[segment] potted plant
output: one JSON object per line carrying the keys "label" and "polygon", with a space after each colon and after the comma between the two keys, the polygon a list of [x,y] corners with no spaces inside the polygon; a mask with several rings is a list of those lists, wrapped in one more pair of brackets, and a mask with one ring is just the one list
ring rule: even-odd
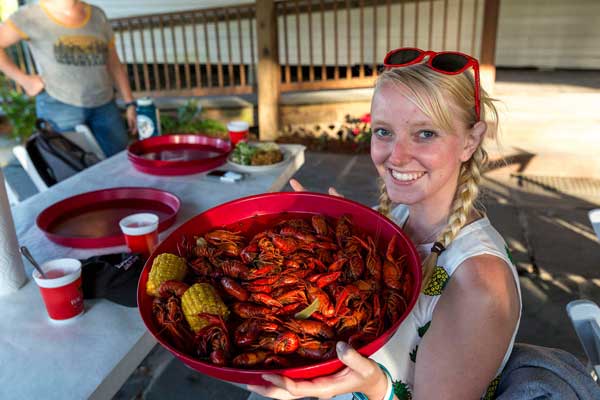
{"label": "potted plant", "polygon": [[10,137],[20,142],[24,142],[35,130],[36,115],[35,102],[33,98],[29,97],[24,94],[10,88],[7,79],[2,75],[0,75],[0,107],[7,119],[10,126]]}
{"label": "potted plant", "polygon": [[186,134],[195,133],[227,139],[227,130],[226,126],[218,121],[201,117],[201,110],[196,100],[190,98],[185,104],[178,108],[175,115],[161,115],[161,134]]}

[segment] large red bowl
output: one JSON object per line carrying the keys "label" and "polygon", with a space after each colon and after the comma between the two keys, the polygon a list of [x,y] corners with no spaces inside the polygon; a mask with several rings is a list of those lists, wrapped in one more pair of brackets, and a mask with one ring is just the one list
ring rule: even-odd
{"label": "large red bowl", "polygon": [[373,237],[380,251],[384,251],[393,236],[398,236],[397,244],[401,253],[406,255],[407,265],[413,281],[413,291],[408,300],[408,306],[401,318],[375,340],[359,349],[360,354],[368,356],[380,349],[392,336],[413,307],[418,297],[421,284],[421,269],[418,255],[412,243],[398,226],[374,210],[355,202],[343,198],[308,192],[287,192],[256,195],[232,201],[210,209],[190,219],[169,235],[155,250],[145,265],[140,278],[137,291],[139,311],[146,326],[160,344],[193,369],[213,377],[228,381],[249,384],[267,384],[260,376],[265,373],[282,374],[291,378],[306,379],[332,374],[342,368],[342,363],[336,358],[331,360],[310,365],[276,370],[250,370],[220,367],[201,361],[179,351],[164,340],[152,318],[152,297],[146,294],[146,283],[153,260],[156,255],[166,252],[177,253],[176,244],[185,235],[200,235],[218,227],[229,226],[236,224],[247,226],[250,218],[261,215],[260,223],[268,223],[269,219],[274,220],[281,217],[282,212],[292,216],[319,214],[337,218],[349,214],[354,225]]}
{"label": "large red bowl", "polygon": [[231,142],[214,137],[192,134],[177,134],[153,137],[132,143],[128,148],[128,158],[135,168],[141,172],[156,175],[168,176],[194,174],[212,169],[224,164],[231,150]]}

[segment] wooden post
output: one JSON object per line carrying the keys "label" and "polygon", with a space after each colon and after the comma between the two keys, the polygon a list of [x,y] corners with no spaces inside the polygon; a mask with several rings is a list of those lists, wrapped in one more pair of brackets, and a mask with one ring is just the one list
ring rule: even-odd
{"label": "wooden post", "polygon": [[273,140],[277,138],[279,134],[279,106],[280,84],[280,68],[278,56],[277,29],[276,8],[274,0],[256,0],[256,7],[257,38],[258,46],[258,64],[257,73],[258,107],[259,139],[264,140]]}
{"label": "wooden post", "polygon": [[484,9],[483,24],[480,61],[481,83],[485,90],[492,93],[495,80],[495,74],[496,70],[495,65],[496,39],[497,35],[499,14],[500,4],[500,0],[485,0]]}

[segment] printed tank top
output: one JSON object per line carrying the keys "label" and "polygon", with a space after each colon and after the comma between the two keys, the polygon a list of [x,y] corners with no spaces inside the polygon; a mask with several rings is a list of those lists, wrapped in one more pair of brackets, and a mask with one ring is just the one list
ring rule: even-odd
{"label": "printed tank top", "polygon": [[[495,256],[503,260],[512,273],[518,293],[521,311],[521,292],[517,272],[512,262],[508,248],[500,234],[493,228],[488,218],[484,217],[462,228],[457,236],[448,247],[440,256],[432,278],[426,289],[421,293],[414,308],[390,340],[381,349],[370,357],[386,366],[392,376],[394,384],[394,391],[400,400],[410,399],[414,381],[415,363],[419,344],[429,327],[435,307],[440,298],[446,284],[460,265],[467,259],[476,256],[486,254]],[[520,320],[521,312],[519,310],[519,319],[516,325],[509,345],[506,351],[501,365],[496,374],[496,378],[490,384],[485,394],[481,394],[483,399],[493,399],[499,381],[499,377],[512,351]],[[408,217],[408,206],[401,205],[392,210],[391,218],[401,227]],[[422,260],[428,255],[433,243],[416,246]],[[353,398],[346,395],[338,397],[342,399]]]}

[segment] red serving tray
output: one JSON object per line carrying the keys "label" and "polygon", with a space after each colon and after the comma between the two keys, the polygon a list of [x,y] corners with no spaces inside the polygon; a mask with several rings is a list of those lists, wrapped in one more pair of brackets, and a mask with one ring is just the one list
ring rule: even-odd
{"label": "red serving tray", "polygon": [[135,168],[141,172],[156,175],[164,175],[171,176],[192,174],[209,170],[217,167],[225,163],[232,149],[229,141],[217,138],[193,134],[176,134],[153,137],[132,143],[128,148],[128,158]]}
{"label": "red serving tray", "polygon": [[[281,374],[296,379],[308,379],[334,373],[344,366],[338,358],[303,366],[282,369],[258,370],[217,366],[181,352],[174,347],[163,337],[152,316],[152,306],[153,298],[145,292],[150,269],[156,255],[167,252],[178,254],[177,245],[183,236],[201,235],[214,229],[225,226],[244,232],[249,229],[259,231],[271,222],[279,220],[284,213],[291,218],[316,214],[321,214],[337,218],[348,214],[354,224],[373,237],[380,251],[385,251],[392,236],[397,235],[396,247],[406,256],[407,270],[413,282],[412,291],[407,301],[408,305],[400,319],[373,341],[357,350],[362,354],[368,357],[382,347],[393,335],[414,306],[420,293],[421,281],[421,269],[419,257],[414,246],[410,240],[397,225],[376,211],[361,204],[344,198],[309,192],[281,192],[256,195],[228,202],[208,210],[186,221],[159,244],[147,261],[141,274],[137,293],[138,307],[142,318],[147,328],[160,344],[193,369],[215,378],[238,383],[267,385],[260,375],[267,373]],[[254,217],[261,216],[259,224]]]}
{"label": "red serving tray", "polygon": [[47,208],[39,214],[36,220],[37,225],[51,241],[64,246],[79,248],[98,248],[116,246],[125,244],[124,237],[119,227],[119,221],[126,216],[134,213],[149,212],[157,214],[159,218],[159,231],[163,231],[173,224],[180,207],[180,199],[172,193],[153,188],[135,187],[120,187],[83,193],[60,201]]}

